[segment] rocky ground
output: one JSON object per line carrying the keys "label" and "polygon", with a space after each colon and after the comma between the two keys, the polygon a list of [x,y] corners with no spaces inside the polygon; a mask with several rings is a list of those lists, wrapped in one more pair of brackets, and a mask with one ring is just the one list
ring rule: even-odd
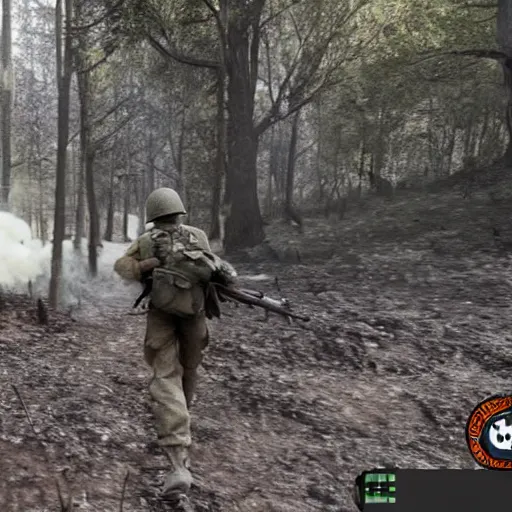
{"label": "rocky ground", "polygon": [[[479,194],[460,191],[406,194],[391,201],[369,201],[349,211],[343,221],[307,220],[304,234],[289,234],[290,229],[275,224],[268,229],[273,253],[295,254],[288,263],[263,261],[253,253],[237,265],[243,275],[260,276],[246,285],[278,295],[273,281],[277,276],[282,292],[301,311],[313,316],[309,324],[289,323],[273,316],[266,322],[260,310],[226,306],[223,320],[211,322],[212,336],[193,413],[195,443],[192,454],[198,483],[192,497],[196,512],[354,512],[351,496],[353,481],[362,470],[385,465],[415,468],[476,468],[465,444],[464,424],[476,403],[491,394],[510,390],[512,276],[508,252],[511,228],[512,192],[503,184],[489,183]],[[0,311],[1,434],[0,439],[0,510],[7,512],[60,511],[55,480],[58,474],[64,494],[71,492],[75,510],[136,512],[170,510],[156,499],[155,489],[162,478],[164,459],[155,446],[146,386],[149,375],[141,357],[144,317],[127,315],[130,304],[111,302],[93,310],[86,304],[78,316],[52,314],[48,326],[38,325],[34,306],[28,299],[9,297]]]}

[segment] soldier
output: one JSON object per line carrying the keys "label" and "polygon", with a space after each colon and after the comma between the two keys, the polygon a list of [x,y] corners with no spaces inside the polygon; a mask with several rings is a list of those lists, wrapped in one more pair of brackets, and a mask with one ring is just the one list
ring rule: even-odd
{"label": "soldier", "polygon": [[[153,376],[149,386],[159,443],[174,468],[166,476],[162,492],[165,497],[187,494],[193,481],[189,466],[189,449],[191,442],[189,407],[193,399],[198,377],[197,370],[208,342],[208,332],[204,308],[192,317],[177,316],[161,310],[150,299],[144,347],[145,360],[153,369]],[[196,251],[187,252],[196,260],[198,251],[212,252],[205,231],[181,223],[182,216],[187,212],[177,192],[168,188],[160,188],[149,194],[146,203],[146,222],[153,222],[156,229],[176,234],[182,242],[172,242],[171,246],[186,249],[189,242],[194,243]],[[115,263],[114,270],[124,279],[141,281],[143,275],[163,266],[169,246],[158,247],[158,240],[148,232],[140,236]]]}

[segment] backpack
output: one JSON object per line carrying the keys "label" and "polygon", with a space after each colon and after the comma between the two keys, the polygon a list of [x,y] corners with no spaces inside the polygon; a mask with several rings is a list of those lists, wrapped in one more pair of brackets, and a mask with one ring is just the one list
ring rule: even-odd
{"label": "backpack", "polygon": [[[161,266],[153,269],[151,291],[149,296],[152,306],[168,314],[184,318],[192,318],[204,311],[205,303],[205,288],[216,268],[214,263],[215,257],[203,249],[197,237],[183,226],[179,225],[163,229],[154,228],[147,234],[145,239],[151,254],[158,257],[162,262]],[[158,256],[155,252],[159,252]]]}

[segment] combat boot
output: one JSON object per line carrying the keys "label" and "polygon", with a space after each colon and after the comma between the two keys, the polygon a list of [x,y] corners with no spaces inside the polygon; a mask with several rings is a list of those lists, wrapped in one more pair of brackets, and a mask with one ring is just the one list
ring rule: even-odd
{"label": "combat boot", "polygon": [[183,446],[168,446],[163,448],[166,455],[173,466],[173,470],[166,475],[162,491],[162,495],[165,497],[179,496],[180,495],[187,494],[193,482],[193,478],[189,468],[188,448]]}

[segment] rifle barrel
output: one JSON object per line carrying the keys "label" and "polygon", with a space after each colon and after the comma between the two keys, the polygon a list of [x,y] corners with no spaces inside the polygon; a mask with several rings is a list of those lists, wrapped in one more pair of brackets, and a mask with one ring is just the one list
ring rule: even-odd
{"label": "rifle barrel", "polygon": [[281,306],[276,304],[276,301],[267,297],[260,298],[250,294],[244,293],[244,291],[230,287],[226,287],[222,285],[215,283],[215,286],[219,288],[219,293],[238,302],[253,306],[257,306],[276,313],[286,317],[298,319],[306,322],[310,320],[309,317],[296,314]]}

